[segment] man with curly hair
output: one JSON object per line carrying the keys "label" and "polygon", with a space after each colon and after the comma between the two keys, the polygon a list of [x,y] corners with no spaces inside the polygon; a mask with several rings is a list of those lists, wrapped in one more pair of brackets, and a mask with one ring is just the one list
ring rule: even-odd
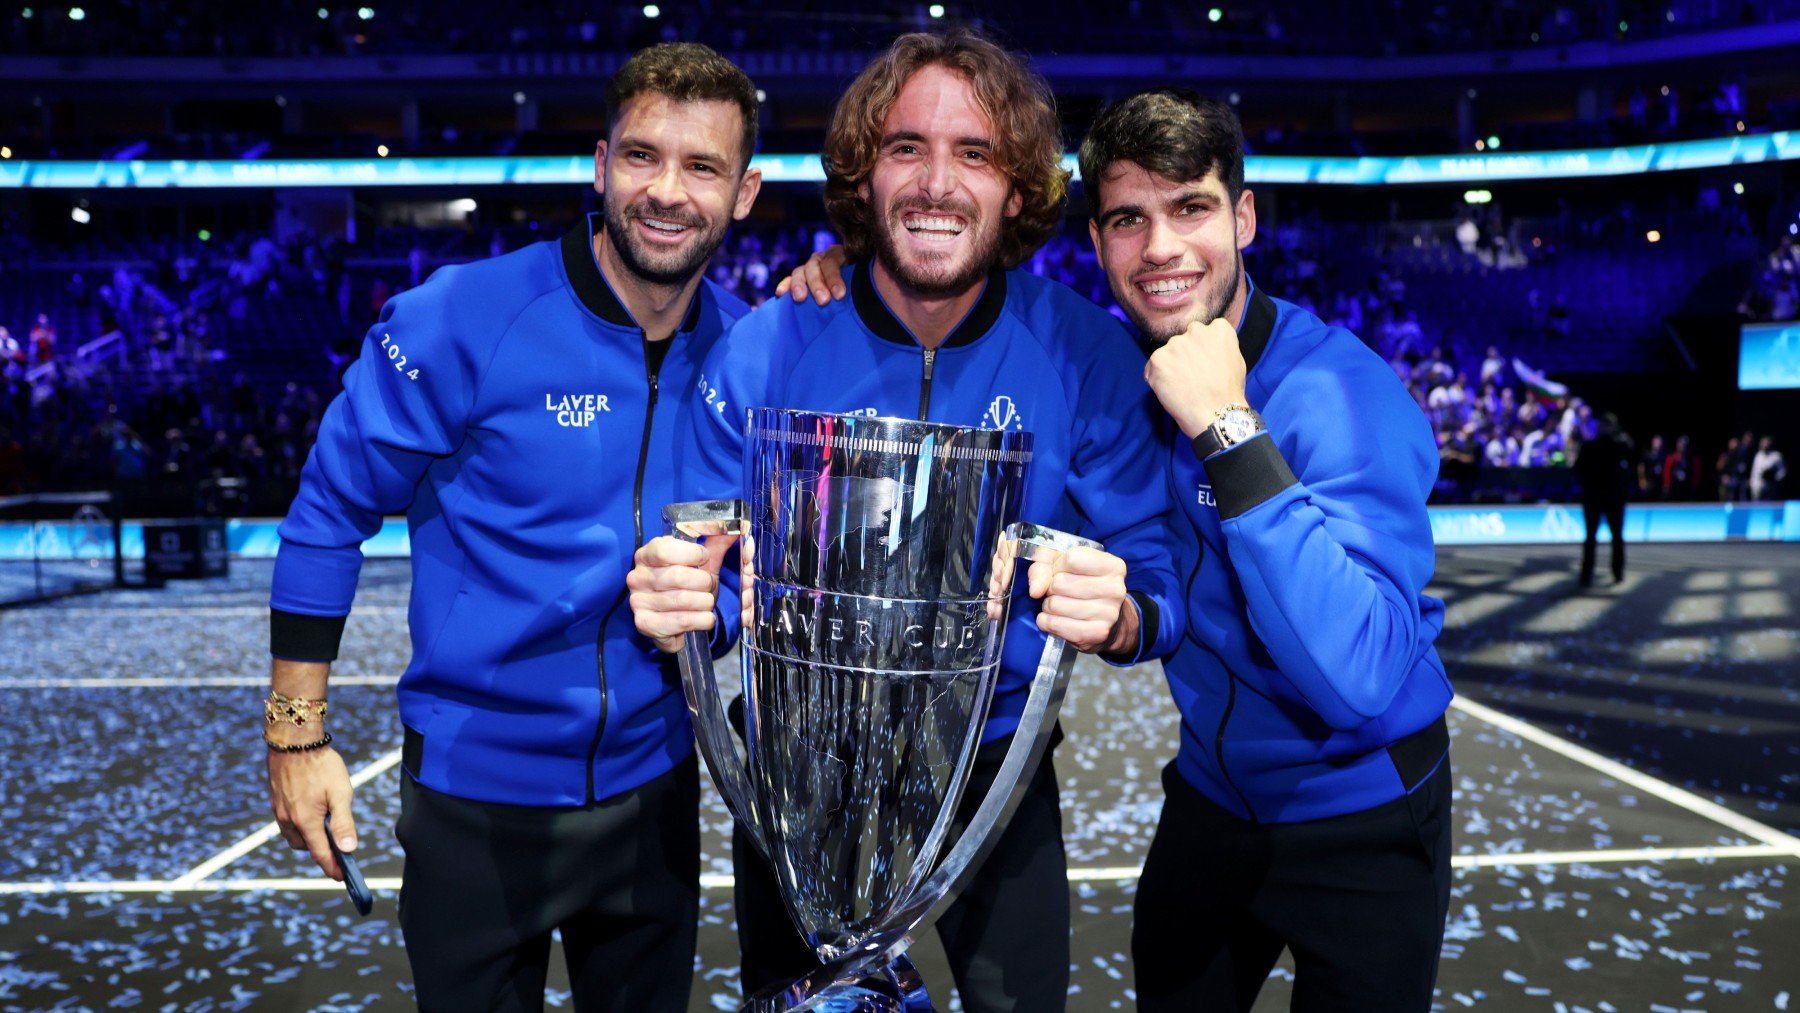
{"label": "man with curly hair", "polygon": [[[1158,452],[1159,417],[1142,376],[1145,359],[1120,323],[1069,288],[1016,269],[1061,225],[1067,184],[1054,102],[1046,85],[1019,57],[970,32],[904,35],[857,78],[837,107],[824,149],[827,209],[849,254],[844,299],[823,306],[778,298],[738,322],[704,365],[680,465],[684,492],[693,499],[739,496],[745,410],[757,406],[892,416],[1034,433],[1034,458],[1021,516],[1104,542],[1107,551],[1078,549],[1032,567],[1028,591],[1042,606],[1012,609],[997,689],[974,770],[957,815],[958,834],[991,785],[1019,721],[1046,634],[1122,666],[1167,653],[1179,637],[1178,589],[1159,536],[1169,516]],[[1069,900],[1056,778],[1046,756],[991,856],[937,926],[966,1011],[1061,1010],[1069,978]],[[629,580],[639,629],[673,651],[683,633],[712,628],[716,565],[700,547],[664,538],[644,546]],[[739,931],[746,993],[786,984],[818,964],[787,920],[770,871],[741,833],[734,845]]]}

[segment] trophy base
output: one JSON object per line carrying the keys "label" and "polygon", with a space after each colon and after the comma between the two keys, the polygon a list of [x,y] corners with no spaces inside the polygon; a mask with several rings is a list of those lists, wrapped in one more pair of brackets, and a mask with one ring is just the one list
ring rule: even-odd
{"label": "trophy base", "polygon": [[741,1013],[936,1013],[936,1009],[917,970],[908,957],[901,953],[877,975],[855,980],[819,982],[809,976],[785,986],[773,987],[751,996],[741,1009]]}

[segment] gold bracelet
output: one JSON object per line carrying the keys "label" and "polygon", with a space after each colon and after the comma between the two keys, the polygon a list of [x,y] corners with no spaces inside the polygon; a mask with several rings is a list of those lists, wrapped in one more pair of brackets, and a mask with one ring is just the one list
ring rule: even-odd
{"label": "gold bracelet", "polygon": [[265,720],[267,724],[288,723],[298,727],[304,727],[311,723],[322,723],[328,707],[327,701],[323,699],[315,700],[286,696],[272,689],[265,703]]}

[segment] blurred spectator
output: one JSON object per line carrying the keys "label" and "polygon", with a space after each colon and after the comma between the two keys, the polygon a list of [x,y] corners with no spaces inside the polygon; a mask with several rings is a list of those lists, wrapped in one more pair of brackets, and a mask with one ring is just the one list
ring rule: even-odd
{"label": "blurred spectator", "polygon": [[1750,498],[1754,500],[1779,500],[1783,498],[1787,470],[1784,457],[1774,444],[1773,437],[1765,435],[1761,440],[1752,461],[1748,485]]}
{"label": "blurred spectator", "polygon": [[1689,501],[1699,498],[1700,484],[1699,461],[1690,447],[1689,437],[1684,434],[1677,437],[1674,445],[1665,458],[1662,470],[1663,499],[1674,501]]}
{"label": "blurred spectator", "polygon": [[1663,436],[1658,434],[1652,436],[1646,451],[1637,463],[1637,484],[1640,499],[1647,501],[1658,501],[1666,498],[1662,477],[1665,462],[1668,455]]}
{"label": "blurred spectator", "polygon": [[33,364],[40,365],[50,363],[55,359],[57,330],[51,323],[47,314],[39,313],[29,333]]}

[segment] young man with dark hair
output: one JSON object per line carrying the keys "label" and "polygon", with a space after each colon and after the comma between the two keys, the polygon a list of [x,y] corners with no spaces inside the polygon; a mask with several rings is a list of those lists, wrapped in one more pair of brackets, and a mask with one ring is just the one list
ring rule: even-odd
{"label": "young man with dark hair", "polygon": [[411,660],[397,688],[405,734],[399,838],[406,852],[400,916],[420,1006],[435,1009],[541,1008],[552,932],[560,931],[579,1008],[685,1011],[692,977],[698,894],[698,778],[689,723],[672,660],[634,630],[623,581],[630,555],[673,494],[672,457],[682,398],[658,406],[662,388],[685,394],[720,334],[748,308],[700,274],[732,221],[746,217],[757,194],[755,88],[741,70],[702,45],[672,44],[642,50],[621,69],[609,92],[610,132],[596,147],[594,186],[604,205],[560,240],[438,273],[388,303],[325,417],[282,534],[271,599],[272,690],[266,714],[271,803],[285,839],[342,879],[323,820],[344,852],[356,849],[349,778],[323,724],[328,675],[354,594],[362,543],[389,513],[406,511],[412,543]]}
{"label": "young man with dark hair", "polygon": [[[827,209],[854,260],[845,278],[849,299],[823,306],[776,299],[738,323],[705,366],[682,462],[684,488],[694,499],[741,496],[745,411],[760,406],[918,418],[969,426],[1030,430],[1034,455],[1021,517],[1100,540],[1108,551],[1077,549],[1033,566],[1028,583],[1041,609],[1014,608],[1006,636],[1001,674],[976,766],[956,817],[959,834],[991,785],[1020,717],[1046,632],[1121,665],[1167,652],[1180,628],[1172,610],[1178,592],[1160,540],[1168,512],[1157,457],[1157,420],[1141,375],[1143,357],[1119,323],[1068,288],[1015,269],[1061,223],[1066,183],[1054,104],[1046,85],[1020,58],[971,33],[904,35],[858,77],[838,105],[824,149]],[[1069,899],[1055,771],[1047,758],[1034,773],[1016,813],[971,886],[937,923],[965,1010],[1053,1011],[1065,1006],[1069,973]],[[712,628],[716,560],[692,544],[659,538],[642,549],[630,580],[640,629],[673,650],[683,632]],[[741,833],[734,847],[745,992],[787,983],[819,963],[795,933],[765,865]]]}
{"label": "young man with dark hair", "polygon": [[1241,129],[1230,107],[1182,89],[1135,94],[1102,111],[1080,151],[1080,166],[1092,209],[1091,238],[1115,296],[1153,351],[1145,375],[1178,432],[1164,450],[1169,491],[1182,517],[1169,527],[1176,571],[1186,589],[1187,634],[1165,665],[1182,720],[1179,755],[1164,771],[1165,805],[1139,886],[1132,946],[1141,1010],[1248,1009],[1284,946],[1294,952],[1296,1010],[1424,1010],[1430,1007],[1449,894],[1451,785],[1444,713],[1453,692],[1434,646],[1444,607],[1423,592],[1433,573],[1434,549],[1426,509],[1439,458],[1427,420],[1388,367],[1355,336],[1255,287],[1240,254],[1256,234],[1254,195],[1244,188]]}

